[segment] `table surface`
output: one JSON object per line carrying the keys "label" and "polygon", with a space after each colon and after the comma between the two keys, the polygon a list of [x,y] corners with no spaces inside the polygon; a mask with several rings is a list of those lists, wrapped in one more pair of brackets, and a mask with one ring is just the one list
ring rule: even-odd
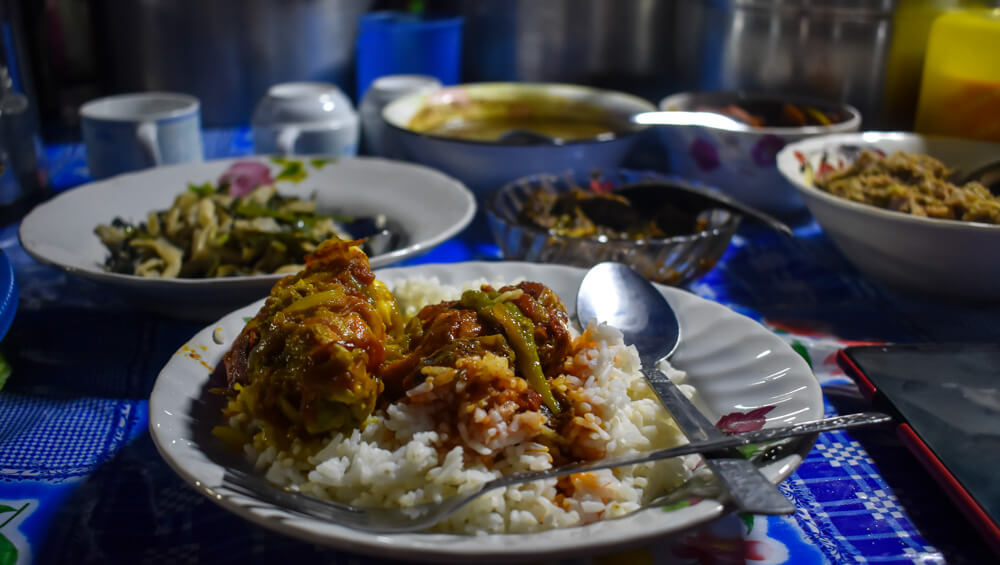
{"label": "table surface", "polygon": [[[388,563],[393,561],[350,554],[297,541],[243,521],[188,487],[159,457],[148,434],[148,396],[162,364],[203,325],[108,306],[107,289],[35,262],[20,248],[14,223],[0,230],[0,245],[13,264],[21,298],[12,327],[0,345],[13,370],[0,395],[0,563],[227,563],[297,561]],[[778,517],[729,515],[695,530],[659,540],[629,552],[568,559],[560,563],[989,563],[997,559],[890,429],[824,433],[799,469],[779,487],[797,506],[796,514]],[[865,409],[859,393],[834,362],[836,351],[852,343],[936,341],[998,341],[1000,309],[941,304],[899,294],[859,275],[832,246],[815,224],[806,220],[791,239],[750,225],[743,227],[716,268],[687,289],[754,318],[777,333],[808,360],[823,387],[828,415]],[[480,238],[484,230],[472,229],[407,264],[500,258],[496,247]],[[89,180],[81,145],[47,147],[47,167],[55,190],[68,190]],[[252,153],[247,130],[205,131],[206,159]],[[106,356],[108,342],[124,355]]]}

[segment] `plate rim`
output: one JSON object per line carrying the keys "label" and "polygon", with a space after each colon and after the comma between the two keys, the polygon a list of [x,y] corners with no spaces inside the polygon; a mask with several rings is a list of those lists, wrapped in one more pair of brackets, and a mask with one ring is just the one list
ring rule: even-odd
{"label": "plate rim", "polygon": [[[183,464],[159,432],[163,410],[160,403],[171,364],[198,335],[210,335],[225,319],[254,312],[263,303],[262,299],[232,312],[216,322],[206,326],[182,346],[167,363],[157,378],[149,398],[149,429],[156,449],[171,468],[191,486],[227,510],[257,524],[301,540],[353,552],[389,558],[444,562],[456,562],[474,558],[479,561],[509,561],[559,556],[560,558],[635,545],[661,536],[679,533],[715,520],[732,509],[713,500],[705,499],[682,510],[693,514],[691,522],[672,529],[645,530],[621,539],[609,540],[590,535],[610,522],[636,521],[661,509],[647,508],[615,520],[530,534],[492,534],[486,537],[503,537],[505,552],[485,544],[464,546],[458,551],[440,543],[442,539],[475,540],[479,537],[450,534],[419,534],[377,535],[319,522],[270,507],[271,512],[254,511],[249,504],[261,505],[244,497],[225,493],[221,499]],[[817,411],[816,417],[822,417],[824,409],[820,385],[808,364],[782,339],[755,320],[717,303],[681,289],[656,285],[666,297],[723,312],[744,324],[748,322],[759,327],[758,335],[765,335],[773,347],[778,347],[796,367],[789,373],[800,373],[806,384],[803,397],[808,410]],[[561,273],[581,279],[586,269],[568,266],[508,261],[494,262],[471,261],[458,263],[436,263],[376,270],[376,276],[382,279],[410,276],[425,276],[425,272],[460,267],[489,272],[501,265],[500,271]],[[772,482],[779,483],[795,471],[812,449],[816,438],[815,434],[803,439],[793,453],[768,466]],[[541,537],[564,537],[577,543],[524,548],[522,542],[526,539]],[[346,533],[335,538],[314,530],[331,527]],[[461,280],[476,280],[481,276],[463,276]],[[421,544],[412,542],[413,536],[422,536]],[[201,379],[200,387],[210,377],[210,371]],[[222,347],[227,348],[232,339],[227,339]]]}

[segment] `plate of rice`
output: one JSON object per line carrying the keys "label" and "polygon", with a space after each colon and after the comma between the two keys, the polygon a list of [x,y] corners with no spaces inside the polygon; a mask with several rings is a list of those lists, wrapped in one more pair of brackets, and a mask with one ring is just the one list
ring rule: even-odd
{"label": "plate of rice", "polygon": [[[275,397],[259,380],[243,380],[248,365],[270,375],[296,363],[285,356],[262,368],[257,345],[275,352],[273,329],[284,323],[285,352],[318,349],[300,345],[322,332],[301,330],[317,316],[288,321],[318,299],[304,293],[305,274],[276,286],[271,297],[235,311],[199,332],[177,351],[159,374],[150,398],[150,431],[160,454],[183,479],[222,507],[254,523],[310,542],[383,557],[441,562],[535,560],[619,549],[704,524],[732,510],[709,496],[711,481],[698,455],[524,484],[491,491],[426,532],[386,535],[358,531],[234,494],[214,495],[228,465],[251,469],[278,486],[359,506],[410,506],[450,496],[502,474],[547,468],[566,462],[636,454],[687,442],[643,380],[637,353],[614,327],[592,322],[579,328],[572,305],[585,270],[568,266],[513,262],[471,262],[379,269],[366,296],[391,297],[395,311],[378,305],[372,310],[383,319],[409,321],[406,332],[429,341],[434,332],[428,312],[454,311],[457,305],[515,301],[526,314],[526,294],[565,310],[566,334],[557,348],[538,340],[538,350],[548,385],[531,379],[525,366],[495,353],[505,348],[486,338],[473,356],[424,355],[397,380],[386,370],[379,379],[351,381],[352,400],[335,411],[314,410],[316,399],[265,411],[259,399]],[[660,364],[712,421],[754,421],[765,427],[819,419],[824,415],[820,387],[808,365],[788,344],[755,321],[683,290],[657,285],[679,315],[682,339],[674,355]],[[794,472],[814,443],[808,437],[759,463],[764,474],[776,484]],[[292,302],[279,303],[279,287],[295,290]],[[500,391],[507,396],[476,396],[472,390]],[[326,289],[313,293],[325,299],[340,292]],[[389,348],[375,357],[392,360],[394,352]],[[414,330],[414,319],[425,323],[422,330]]]}

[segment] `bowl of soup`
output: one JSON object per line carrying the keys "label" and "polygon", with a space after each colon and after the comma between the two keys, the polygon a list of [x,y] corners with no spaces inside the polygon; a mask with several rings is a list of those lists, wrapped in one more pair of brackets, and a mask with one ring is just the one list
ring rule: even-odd
{"label": "bowl of soup", "polygon": [[472,83],[443,88],[430,93],[413,94],[393,101],[383,109],[382,116],[387,126],[389,157],[420,163],[440,170],[462,181],[482,199],[491,191],[514,179],[534,174],[569,170],[614,168],[623,163],[646,128],[631,121],[632,115],[657,109],[650,101],[625,93],[575,85],[547,83]]}

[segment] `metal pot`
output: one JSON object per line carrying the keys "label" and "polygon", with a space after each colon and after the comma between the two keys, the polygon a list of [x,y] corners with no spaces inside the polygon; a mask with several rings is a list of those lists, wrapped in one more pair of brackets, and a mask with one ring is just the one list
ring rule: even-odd
{"label": "metal pot", "polygon": [[626,91],[655,101],[672,92],[699,90],[742,90],[822,98],[852,104],[867,117],[876,117],[880,109],[895,0],[438,0],[443,6],[462,12],[466,21],[463,49],[463,79],[468,82],[494,80],[547,81],[570,82]]}
{"label": "metal pot", "polygon": [[203,123],[207,126],[246,124],[249,120],[254,106],[271,85],[280,82],[313,80],[333,83],[352,93],[355,46],[359,17],[373,6],[375,0],[128,0],[105,0],[97,3],[95,17],[102,46],[103,68],[110,91],[170,90],[192,94],[201,100]]}
{"label": "metal pot", "polygon": [[463,39],[463,81],[468,82],[496,81],[557,82],[583,84],[627,91],[655,101],[667,92],[690,85],[676,70],[678,60],[693,54],[677,46],[694,44],[676,36],[678,32],[691,41],[698,29],[679,30],[674,25],[681,4],[694,4],[699,2],[666,0],[439,0],[433,4],[441,9],[461,13],[466,21]]}
{"label": "metal pot", "polygon": [[878,121],[884,90],[884,81],[896,0],[713,0],[707,3],[685,2],[688,10],[704,10],[699,19],[703,20],[700,90],[747,90],[815,97],[846,102],[858,108],[869,126]]}

